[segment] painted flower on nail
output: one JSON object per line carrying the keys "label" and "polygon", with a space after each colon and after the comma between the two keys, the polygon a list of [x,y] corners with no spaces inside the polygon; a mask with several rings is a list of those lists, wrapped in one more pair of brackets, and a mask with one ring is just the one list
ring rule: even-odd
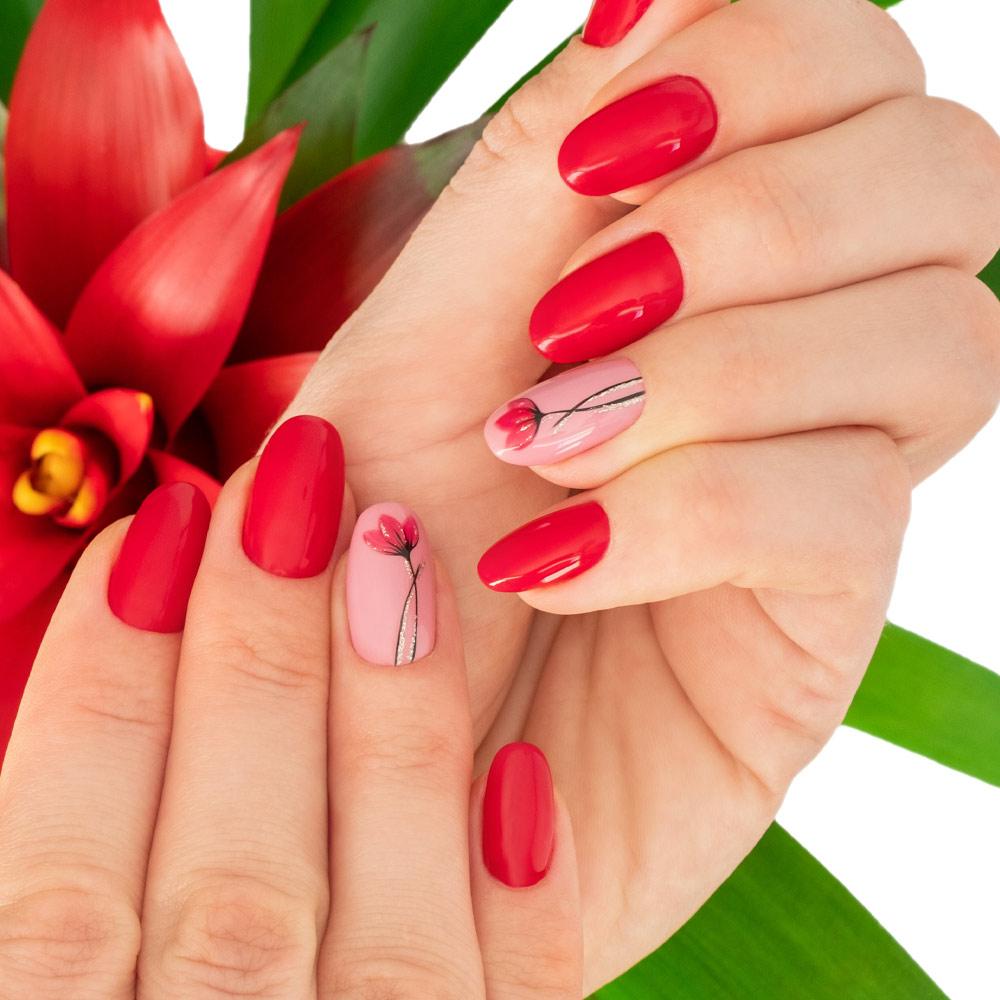
{"label": "painted flower on nail", "polygon": [[384,515],[379,518],[377,530],[371,530],[364,533],[364,540],[370,547],[383,554],[400,556],[408,559],[410,554],[419,542],[419,530],[415,518],[409,517],[402,524],[396,519],[388,515]]}
{"label": "painted flower on nail", "polygon": [[508,402],[506,411],[494,421],[498,427],[507,432],[506,445],[512,449],[522,449],[532,442],[536,435],[544,415],[533,400],[525,396]]}
{"label": "painted flower on nail", "polygon": [[604,387],[589,394],[570,408],[543,411],[536,402],[527,397],[518,398],[507,404],[507,410],[494,420],[495,426],[507,431],[506,448],[513,450],[522,450],[534,441],[545,419],[552,416],[558,417],[551,425],[551,434],[556,434],[563,425],[577,414],[601,413],[641,404],[646,396],[641,377],[637,376]]}
{"label": "painted flower on nail", "polygon": [[419,625],[418,593],[417,584],[420,574],[424,567],[422,563],[414,567],[411,554],[419,542],[419,528],[414,516],[407,517],[403,523],[388,514],[379,517],[377,529],[366,531],[363,536],[366,544],[378,553],[402,558],[410,578],[410,584],[403,603],[398,627],[394,665],[400,665],[413,662],[416,656]]}

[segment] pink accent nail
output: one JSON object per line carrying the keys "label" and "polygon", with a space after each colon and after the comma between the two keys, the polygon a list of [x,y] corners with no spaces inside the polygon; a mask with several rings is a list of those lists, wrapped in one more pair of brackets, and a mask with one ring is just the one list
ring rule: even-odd
{"label": "pink accent nail", "polygon": [[487,421],[484,432],[487,443],[495,455],[507,463],[523,466],[541,466],[555,463],[599,445],[630,427],[641,414],[645,399],[644,381],[635,365],[625,358],[613,358],[583,365],[538,384],[523,395],[504,404]]}
{"label": "pink accent nail", "polygon": [[434,566],[424,528],[408,508],[396,503],[381,503],[367,509],[358,518],[349,549],[346,586],[349,628],[355,652],[368,662],[385,665],[404,665],[420,659],[433,650],[435,642],[436,623]]}

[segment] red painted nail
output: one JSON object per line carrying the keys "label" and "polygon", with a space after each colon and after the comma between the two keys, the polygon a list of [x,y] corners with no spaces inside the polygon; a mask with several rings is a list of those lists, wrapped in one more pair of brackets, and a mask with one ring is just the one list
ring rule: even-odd
{"label": "red painted nail", "polygon": [[604,509],[597,502],[591,501],[557,510],[521,526],[494,544],[481,558],[477,567],[481,581],[496,592],[519,592],[564,581],[579,575],[598,563],[608,548],[610,537],[610,525]]}
{"label": "red painted nail", "polygon": [[484,863],[492,875],[508,886],[521,888],[536,885],[548,871],[553,853],[555,830],[555,807],[551,774],[544,754],[534,745],[527,743],[511,743],[500,749],[494,758],[488,775],[484,797],[482,843]]}
{"label": "red painted nail", "polygon": [[586,44],[598,47],[610,47],[622,40],[637,23],[651,5],[652,0],[595,0],[593,7],[584,28],[582,39]]}
{"label": "red painted nail", "polygon": [[558,159],[560,173],[570,187],[582,195],[608,195],[649,181],[675,170],[699,156],[711,144],[717,129],[717,112],[710,94],[697,80],[686,76],[672,76],[628,95],[599,110],[577,126],[563,142]]}
{"label": "red painted nail", "polygon": [[670,318],[680,306],[684,292],[683,278],[677,257],[667,239],[659,233],[649,233],[585,264],[565,277],[544,295],[533,311],[529,326],[531,339],[538,350],[547,358],[557,363],[571,363],[602,356],[634,342]]}
{"label": "red painted nail", "polygon": [[333,425],[318,417],[305,415],[288,419],[271,436],[260,458],[243,526],[243,547],[248,557],[261,568],[277,576],[298,578],[311,577],[323,571],[331,558],[339,531],[344,488],[344,455],[340,438]]}
{"label": "red painted nail", "polygon": [[110,575],[108,590],[108,603],[114,614],[128,625],[147,631],[169,633],[183,630],[189,595],[200,563],[211,515],[210,507],[203,493],[190,483],[177,482],[159,487],[147,496],[132,521]]}

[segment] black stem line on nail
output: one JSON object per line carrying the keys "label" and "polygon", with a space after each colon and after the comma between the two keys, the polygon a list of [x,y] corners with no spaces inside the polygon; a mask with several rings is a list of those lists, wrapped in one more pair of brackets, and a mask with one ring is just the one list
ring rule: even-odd
{"label": "black stem line on nail", "polygon": [[417,586],[418,577],[423,567],[423,563],[414,570],[410,552],[406,552],[404,557],[411,579],[410,586],[404,599],[397,636],[396,649],[394,661],[395,666],[401,665],[401,659],[405,639],[406,621],[411,601],[413,602],[414,622],[409,658],[404,662],[411,663],[415,659],[419,622],[419,596]]}
{"label": "black stem line on nail", "polygon": [[632,384],[642,381],[639,376],[610,386],[589,395],[569,409],[549,411],[542,416],[562,414],[553,426],[553,431],[576,413],[607,410],[631,403],[643,398],[645,394],[644,388],[629,395],[613,401],[591,406],[584,405],[594,400]]}

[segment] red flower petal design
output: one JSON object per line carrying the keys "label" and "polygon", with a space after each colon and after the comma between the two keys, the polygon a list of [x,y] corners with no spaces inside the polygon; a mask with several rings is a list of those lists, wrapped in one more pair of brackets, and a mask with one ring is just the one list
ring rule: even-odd
{"label": "red flower petal design", "polygon": [[84,389],[67,356],[60,336],[6,272],[0,269],[0,397],[0,421],[16,422],[41,426],[57,421],[66,408],[83,395]]}
{"label": "red flower petal design", "polygon": [[409,549],[415,548],[419,541],[419,530],[415,518],[411,516],[406,519],[403,526],[403,534],[405,542]]}
{"label": "red flower petal design", "polygon": [[520,449],[526,447],[535,437],[538,430],[541,414],[536,403],[526,396],[508,402],[506,411],[495,419],[495,425],[501,429],[507,431],[506,446],[512,449]]}
{"label": "red flower petal design", "polygon": [[227,477],[240,465],[254,455],[267,434],[291,402],[305,377],[319,356],[318,351],[264,359],[223,367],[201,404],[201,411],[207,419],[215,441],[220,475]]}
{"label": "red flower petal design", "polygon": [[363,536],[366,544],[381,554],[401,556],[407,555],[416,545],[419,539],[419,533],[416,521],[413,517],[408,517],[403,525],[391,515],[385,514],[379,518],[377,529],[366,531]]}
{"label": "red flower petal design", "polygon": [[205,174],[206,162],[201,109],[193,82],[155,0],[48,0],[38,17],[22,56],[12,92],[6,154],[9,249],[12,275],[55,324],[63,326],[78,295],[103,259],[135,226]]}
{"label": "red flower petal design", "polygon": [[66,334],[67,350],[88,385],[124,385],[150,393],[170,435],[181,425],[216,376],[232,346],[250,298],[273,223],[278,196],[295,153],[299,129],[284,132],[250,156],[212,174],[135,229],[106,260],[88,284],[72,314]]}

